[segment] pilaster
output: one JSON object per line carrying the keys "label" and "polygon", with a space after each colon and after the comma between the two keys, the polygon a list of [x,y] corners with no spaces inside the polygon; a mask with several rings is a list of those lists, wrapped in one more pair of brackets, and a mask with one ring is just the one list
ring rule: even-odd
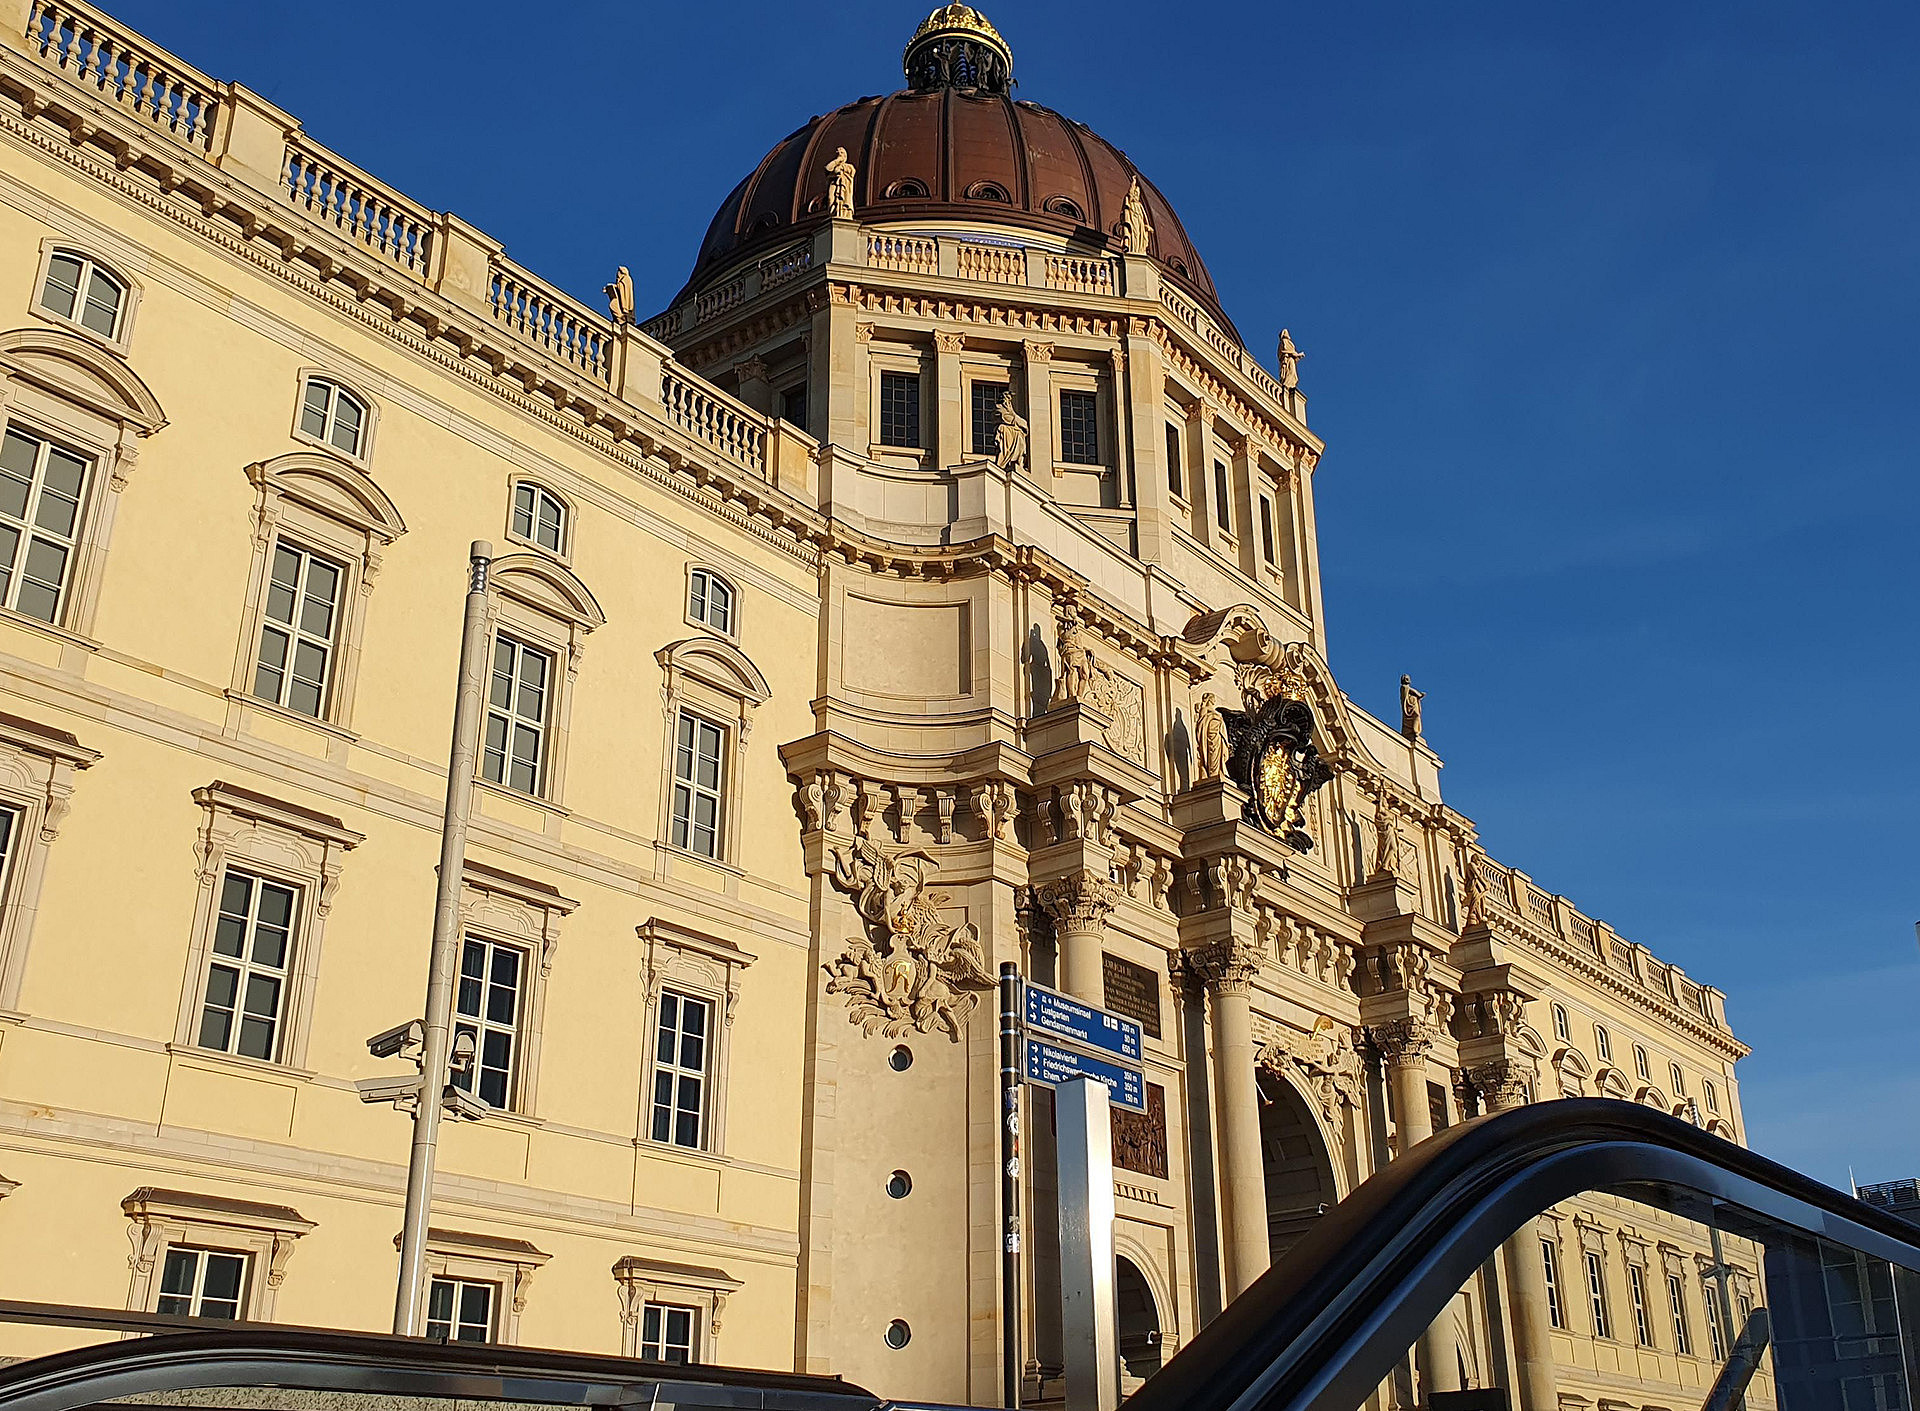
{"label": "pilaster", "polygon": [[935,346],[935,467],[944,470],[958,465],[967,458],[967,411],[963,396],[961,360],[965,340],[960,334],[937,330],[933,335]]}
{"label": "pilaster", "polygon": [[1054,346],[1050,341],[1022,340],[1022,357],[1023,391],[1029,439],[1029,464],[1032,475],[1050,479],[1055,471],[1056,461],[1051,368]]}

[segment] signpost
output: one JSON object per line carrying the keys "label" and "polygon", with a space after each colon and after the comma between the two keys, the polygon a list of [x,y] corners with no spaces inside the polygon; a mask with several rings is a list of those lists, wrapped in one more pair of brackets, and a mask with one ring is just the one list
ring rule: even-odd
{"label": "signpost", "polygon": [[1114,1216],[1109,1105],[1140,1113],[1146,1112],[1141,1024],[1019,977],[1013,964],[1001,966],[1002,1200],[1006,1224],[1002,1254],[1003,1396],[1006,1407],[1019,1407],[1021,1369],[1020,1253],[1020,1089],[1024,1084],[1055,1089],[1062,1288],[1068,1401],[1080,1411],[1111,1411],[1117,1400],[1118,1371],[1113,1278],[1112,1231]]}

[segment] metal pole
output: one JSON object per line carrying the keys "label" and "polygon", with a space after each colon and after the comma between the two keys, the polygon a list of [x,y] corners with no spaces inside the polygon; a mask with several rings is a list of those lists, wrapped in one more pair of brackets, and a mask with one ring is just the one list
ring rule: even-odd
{"label": "metal pole", "polygon": [[1000,966],[1000,1063],[1002,1114],[1000,1140],[1001,1168],[1001,1195],[1004,1223],[1001,1269],[1002,1309],[1003,1405],[1008,1408],[1020,1408],[1023,1377],[1021,1313],[1020,1104],[1022,1085],[1020,1058],[1021,1018],[1021,983],[1018,965],[1009,961]]}
{"label": "metal pole", "polygon": [[[1723,1366],[1723,1373],[1734,1364],[1738,1339],[1746,1329],[1735,1330],[1730,1292],[1731,1267],[1725,1257],[1721,1232],[1717,1222],[1717,1206],[1711,1210],[1712,1220],[1709,1226],[1711,1252],[1714,1263],[1713,1274],[1720,1320],[1727,1351],[1727,1361]],[[1731,1404],[1734,1411],[1743,1411],[1745,1381],[1751,1377],[1750,1370],[1745,1378],[1731,1385]]]}
{"label": "metal pole", "polygon": [[1095,1078],[1076,1077],[1058,1086],[1055,1098],[1060,1207],[1059,1220],[1063,1301],[1063,1342],[1067,1411],[1113,1411],[1118,1403],[1119,1370],[1113,1237],[1115,1215],[1108,1088]]}
{"label": "metal pole", "polygon": [[494,552],[491,543],[476,541],[471,545],[469,586],[466,601],[449,761],[424,1019],[424,1049],[419,1099],[415,1108],[393,1325],[394,1334],[411,1335],[421,1331],[424,1299],[423,1279],[438,1136],[451,1042],[451,1012],[461,937],[459,910],[466,839],[484,693],[489,565]]}

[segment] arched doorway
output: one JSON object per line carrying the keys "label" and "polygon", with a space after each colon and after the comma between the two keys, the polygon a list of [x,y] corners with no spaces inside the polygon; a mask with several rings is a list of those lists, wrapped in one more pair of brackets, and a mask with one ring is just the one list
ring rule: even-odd
{"label": "arched doorway", "polygon": [[1339,1198],[1331,1159],[1307,1099],[1283,1076],[1265,1068],[1259,1073],[1260,1123],[1267,1210],[1270,1259],[1276,1265]]}
{"label": "arched doorway", "polygon": [[1131,1260],[1124,1256],[1117,1256],[1115,1278],[1118,1348],[1124,1370],[1129,1378],[1146,1379],[1162,1366],[1161,1323],[1152,1290],[1145,1276]]}

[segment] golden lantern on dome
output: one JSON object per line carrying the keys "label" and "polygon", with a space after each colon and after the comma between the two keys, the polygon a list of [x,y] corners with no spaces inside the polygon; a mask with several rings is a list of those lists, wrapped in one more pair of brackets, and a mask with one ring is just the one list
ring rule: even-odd
{"label": "golden lantern on dome", "polygon": [[915,32],[903,53],[903,68],[910,86],[919,90],[953,88],[991,93],[1006,93],[1012,84],[1012,51],[1002,35],[981,12],[957,0],[932,11]]}

